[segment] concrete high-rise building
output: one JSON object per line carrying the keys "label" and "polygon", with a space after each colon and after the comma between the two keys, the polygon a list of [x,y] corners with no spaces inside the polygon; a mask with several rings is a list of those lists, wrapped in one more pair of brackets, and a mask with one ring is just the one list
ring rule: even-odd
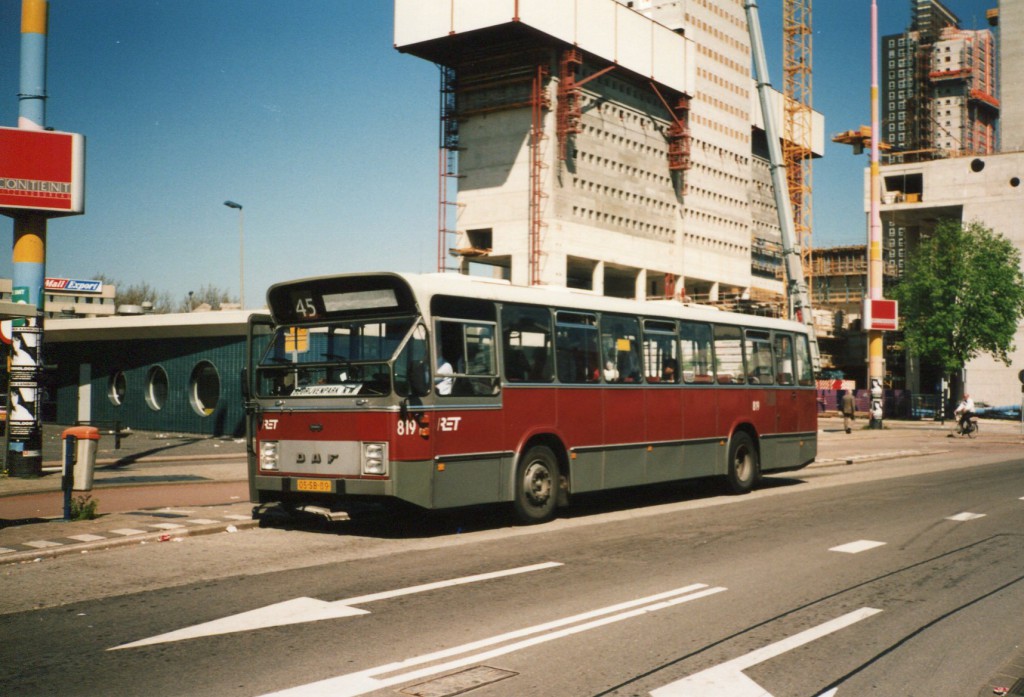
{"label": "concrete high-rise building", "polygon": [[[881,214],[886,237],[886,259],[902,271],[905,260],[921,237],[929,234],[939,221],[949,219],[966,223],[979,222],[1008,239],[1024,252],[1024,230],[1019,223],[1024,210],[1024,153],[1021,132],[1024,127],[1024,89],[1016,71],[1024,59],[1024,4],[1017,0],[1000,0],[999,6],[988,13],[991,23],[998,26],[998,60],[991,53],[991,38],[977,38],[990,32],[964,32],[949,24],[929,28],[927,75],[918,74],[934,103],[929,118],[940,120],[944,128],[947,108],[950,113],[949,131],[964,109],[982,115],[998,107],[999,136],[991,148],[980,147],[989,137],[984,130],[963,130],[959,139],[948,140],[941,159],[893,158],[881,167],[882,199]],[[965,370],[967,388],[976,400],[1001,405],[1020,403],[1020,390],[1016,375],[1024,366],[1024,327],[1018,327],[1009,367],[984,355],[970,362]],[[908,361],[907,385],[912,391],[933,392],[940,375],[915,361]],[[869,208],[868,175],[865,171],[865,211]],[[888,43],[882,47],[884,64],[890,49]],[[990,86],[994,75],[998,76],[998,92]],[[915,0],[915,12],[929,0]],[[955,146],[973,141],[973,148]]]}
{"label": "concrete high-rise building", "polygon": [[1024,64],[1024,2],[1009,0],[1003,0],[998,7],[998,22],[1000,39],[999,48],[999,61],[1003,69],[1000,74],[999,95],[1002,107],[1000,135],[1000,147],[1003,152],[1017,152],[1024,151],[1024,81],[1018,72]]}
{"label": "concrete high-rise building", "polygon": [[[460,0],[396,0],[395,39],[397,49],[439,64],[441,71],[440,241],[439,268],[454,262],[461,272],[480,265],[516,284],[551,284],[625,297],[684,296],[697,300],[782,299],[782,245],[772,192],[760,109],[752,79],[750,41],[742,3],[588,0],[493,0],[483,3]],[[823,153],[823,118],[814,113],[812,153]],[[776,118],[781,123],[782,97],[775,94]]]}
{"label": "concrete high-rise building", "polygon": [[883,37],[881,63],[883,73],[881,85],[882,138],[893,147],[888,159],[895,162],[922,160],[970,154],[990,154],[997,150],[996,135],[1000,104],[996,94],[996,49],[993,34],[987,30],[965,30],[960,28],[960,20],[937,0],[911,0],[912,20],[909,31]]}

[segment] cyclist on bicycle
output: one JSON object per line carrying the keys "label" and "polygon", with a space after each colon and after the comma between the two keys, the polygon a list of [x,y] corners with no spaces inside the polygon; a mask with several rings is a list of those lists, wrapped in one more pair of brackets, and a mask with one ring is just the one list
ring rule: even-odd
{"label": "cyclist on bicycle", "polygon": [[965,393],[962,400],[954,411],[954,416],[958,419],[958,423],[961,431],[966,431],[967,424],[970,418],[974,416],[975,405],[969,394]]}

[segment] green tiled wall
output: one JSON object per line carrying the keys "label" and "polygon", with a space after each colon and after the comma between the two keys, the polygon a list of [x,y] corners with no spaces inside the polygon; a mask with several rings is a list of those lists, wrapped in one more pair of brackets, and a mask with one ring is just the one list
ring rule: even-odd
{"label": "green tiled wall", "polygon": [[[91,364],[91,422],[115,421],[137,430],[240,436],[244,435],[244,416],[240,377],[245,361],[245,338],[234,336],[116,341],[63,342],[45,345],[45,363],[56,366],[56,420],[62,424],[72,424],[78,419],[78,395],[79,365]],[[190,380],[194,369],[204,360],[216,367],[220,381],[220,396],[211,415],[199,415],[190,402]],[[148,372],[155,365],[163,367],[168,379],[168,394],[163,408],[158,411],[151,408],[146,401]],[[119,370],[124,373],[127,388],[121,405],[115,405],[109,397],[111,380]]]}

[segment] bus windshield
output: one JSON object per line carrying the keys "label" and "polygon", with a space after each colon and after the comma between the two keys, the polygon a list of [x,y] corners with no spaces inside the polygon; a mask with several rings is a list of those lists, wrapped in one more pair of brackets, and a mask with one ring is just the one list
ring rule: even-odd
{"label": "bus windshield", "polygon": [[416,322],[414,317],[375,318],[333,322],[317,325],[284,326],[277,329],[257,368],[256,390],[260,396],[316,397],[348,396],[384,396],[392,392],[390,363],[404,345]]}

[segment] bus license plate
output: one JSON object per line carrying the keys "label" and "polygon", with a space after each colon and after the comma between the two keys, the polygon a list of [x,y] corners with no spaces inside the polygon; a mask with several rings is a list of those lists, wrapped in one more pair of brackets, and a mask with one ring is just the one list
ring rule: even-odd
{"label": "bus license plate", "polygon": [[321,492],[325,492],[330,493],[332,490],[331,482],[326,480],[297,479],[296,482],[296,490],[300,491]]}

